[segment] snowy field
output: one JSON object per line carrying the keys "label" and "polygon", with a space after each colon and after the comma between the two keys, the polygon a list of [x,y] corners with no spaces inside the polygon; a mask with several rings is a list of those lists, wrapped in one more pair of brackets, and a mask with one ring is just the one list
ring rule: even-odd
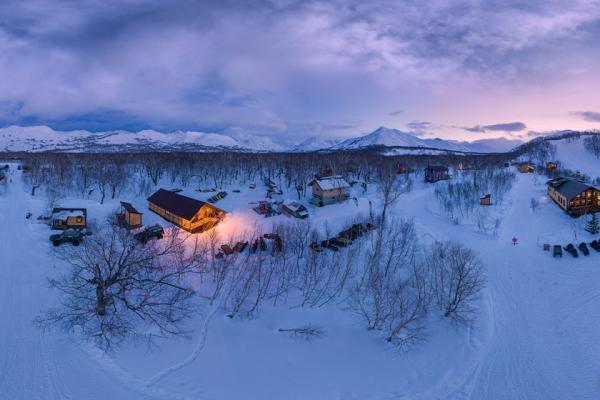
{"label": "snowy field", "polygon": [[[437,240],[454,239],[475,250],[486,266],[487,283],[476,324],[459,328],[444,320],[431,320],[426,341],[406,352],[399,352],[371,333],[355,315],[330,306],[319,308],[268,307],[254,319],[227,319],[220,310],[207,306],[188,324],[193,334],[184,338],[159,341],[156,348],[130,344],[109,355],[60,331],[40,331],[31,321],[56,300],[56,293],[47,289],[47,279],[67,267],[54,259],[48,226],[23,217],[27,211],[36,216],[45,212],[47,205],[42,195],[32,197],[22,182],[21,173],[12,165],[7,184],[0,188],[0,297],[0,399],[112,399],[119,400],[156,399],[322,399],[326,400],[397,399],[597,399],[600,395],[600,252],[574,259],[567,254],[555,260],[542,244],[563,244],[593,239],[583,229],[584,220],[567,217],[545,194],[544,176],[520,174],[502,206],[491,206],[485,211],[502,222],[495,235],[481,233],[472,221],[452,222],[438,207],[431,185],[417,183],[393,205],[392,215],[414,219],[422,245]],[[239,186],[241,193],[231,193],[217,205],[230,213],[218,229],[222,237],[234,237],[261,225],[265,231],[270,224],[289,220],[284,215],[266,219],[253,212],[248,203],[262,199],[263,190]],[[379,208],[373,187],[365,194],[354,188],[357,200],[321,208],[309,207],[312,225],[338,230],[359,217],[368,217],[370,207]],[[116,210],[119,201],[109,201],[101,206],[96,199],[69,199],[59,205],[88,207],[88,214],[99,222]],[[324,337],[309,342],[282,335],[277,329],[304,323],[319,325],[327,331]],[[120,200],[131,201],[144,215],[144,224],[166,223],[147,209],[146,199],[121,196]],[[187,190],[182,193],[203,200],[211,195]],[[532,212],[530,198],[539,199],[540,207]],[[580,166],[594,170],[594,163]],[[575,169],[577,157],[569,157]],[[511,244],[513,236],[518,238],[518,245]]]}

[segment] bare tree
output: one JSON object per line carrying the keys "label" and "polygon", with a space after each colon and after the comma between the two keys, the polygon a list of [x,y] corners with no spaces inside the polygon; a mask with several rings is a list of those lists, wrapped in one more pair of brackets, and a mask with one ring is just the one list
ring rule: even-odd
{"label": "bare tree", "polygon": [[387,213],[389,207],[398,200],[398,199],[402,194],[410,191],[412,187],[412,182],[409,176],[405,174],[400,176],[396,172],[390,165],[384,165],[379,168],[377,172],[377,180],[382,201],[382,209],[380,217],[380,224],[385,225]]}
{"label": "bare tree", "polygon": [[426,265],[430,268],[432,291],[438,306],[444,317],[449,317],[457,322],[465,323],[471,320],[477,310],[477,301],[480,294],[485,285],[485,278],[482,264],[473,251],[455,242],[435,243],[425,258]]}
{"label": "bare tree", "polygon": [[187,286],[186,277],[195,270],[182,236],[176,229],[163,240],[141,245],[124,231],[108,224],[95,235],[85,239],[79,247],[66,246],[57,250],[57,256],[70,266],[69,271],[58,278],[50,281],[51,286],[62,293],[61,304],[36,320],[43,326],[58,325],[69,331],[79,331],[86,337],[94,339],[101,347],[109,349],[129,337],[145,337],[178,335],[184,333],[181,324],[192,312],[190,301],[195,292]]}
{"label": "bare tree", "polygon": [[415,237],[414,224],[409,220],[400,220],[386,225],[384,235],[374,235],[365,258],[365,266],[361,277],[351,288],[347,303],[350,309],[365,319],[369,330],[381,330],[387,341],[399,347],[404,347],[423,338],[425,318],[429,301],[425,274],[415,263]]}

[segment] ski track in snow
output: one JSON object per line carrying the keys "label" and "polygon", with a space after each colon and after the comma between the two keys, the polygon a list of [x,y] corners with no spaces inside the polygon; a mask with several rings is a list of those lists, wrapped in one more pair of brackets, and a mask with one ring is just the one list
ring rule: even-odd
{"label": "ski track in snow", "polygon": [[219,305],[212,308],[208,313],[202,324],[202,330],[194,351],[184,360],[182,362],[164,370],[156,374],[148,381],[147,386],[153,386],[168,375],[179,370],[180,370],[189,365],[197,359],[205,345],[211,320],[219,309]]}

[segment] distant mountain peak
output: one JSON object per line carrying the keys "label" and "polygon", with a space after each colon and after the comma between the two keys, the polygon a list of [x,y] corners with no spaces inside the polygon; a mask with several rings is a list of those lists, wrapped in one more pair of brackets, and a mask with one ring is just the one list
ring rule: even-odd
{"label": "distant mountain peak", "polygon": [[332,149],[358,149],[376,146],[393,147],[421,148],[463,152],[502,152],[509,151],[523,142],[519,140],[510,140],[505,138],[483,139],[472,142],[448,140],[437,138],[421,138],[410,133],[395,129],[380,126],[372,132],[356,138],[348,139],[332,147]]}

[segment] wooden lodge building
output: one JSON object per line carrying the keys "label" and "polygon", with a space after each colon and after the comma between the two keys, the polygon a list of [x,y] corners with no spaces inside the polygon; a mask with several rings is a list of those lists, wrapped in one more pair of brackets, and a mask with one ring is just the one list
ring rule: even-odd
{"label": "wooden lodge building", "polygon": [[163,189],[160,189],[147,199],[149,203],[149,209],[162,217],[172,223],[191,233],[203,232],[210,229],[220,222],[225,217],[226,212],[210,204]]}
{"label": "wooden lodge building", "polygon": [[448,168],[444,166],[436,165],[432,166],[426,166],[424,176],[425,178],[425,182],[432,183],[442,180],[449,180],[449,175]]}
{"label": "wooden lodge building", "polygon": [[349,193],[348,191],[350,187],[349,183],[341,176],[327,176],[329,177],[316,178],[308,184],[312,187],[312,192],[313,194],[311,202],[318,206],[323,206],[344,201],[349,198]]}
{"label": "wooden lodge building", "polygon": [[547,190],[549,196],[564,210],[571,215],[576,216],[598,211],[600,210],[600,190],[575,179],[562,177],[558,177],[547,182],[548,189]]}

